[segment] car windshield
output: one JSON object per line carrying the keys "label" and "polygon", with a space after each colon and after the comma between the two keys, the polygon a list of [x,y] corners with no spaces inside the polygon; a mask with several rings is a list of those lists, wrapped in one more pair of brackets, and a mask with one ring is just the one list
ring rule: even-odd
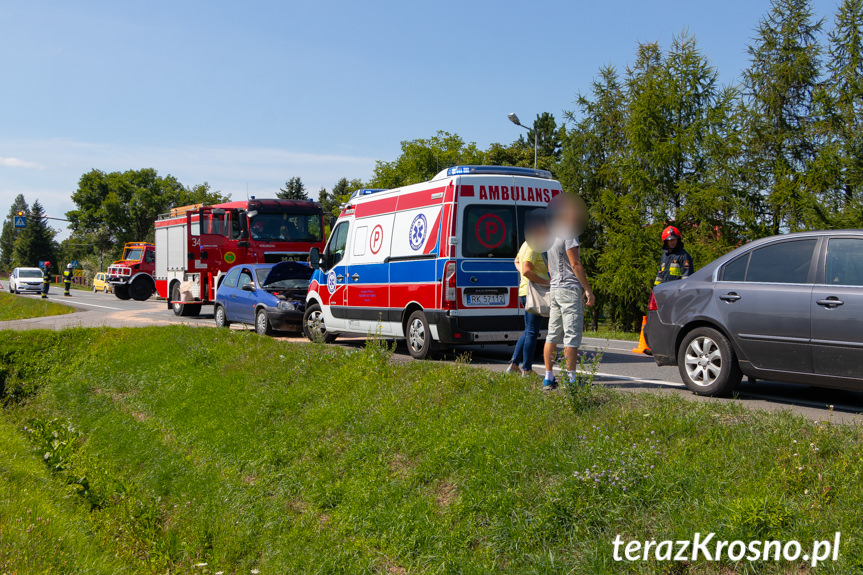
{"label": "car windshield", "polygon": [[265,289],[272,291],[284,291],[298,289],[303,289],[308,287],[311,274],[311,270],[309,268],[309,277],[291,278],[287,278],[265,284],[264,283],[271,271],[271,268],[260,268],[255,271],[258,284]]}
{"label": "car windshield", "polygon": [[32,269],[26,269],[22,270],[19,270],[19,277],[24,278],[42,278],[42,272],[38,270]]}
{"label": "car windshield", "polygon": [[142,248],[131,248],[124,253],[123,260],[140,261],[142,257]]}
{"label": "car windshield", "polygon": [[285,214],[259,214],[252,219],[251,226],[251,235],[254,240],[289,241],[296,242],[322,242],[321,218],[319,214]]}

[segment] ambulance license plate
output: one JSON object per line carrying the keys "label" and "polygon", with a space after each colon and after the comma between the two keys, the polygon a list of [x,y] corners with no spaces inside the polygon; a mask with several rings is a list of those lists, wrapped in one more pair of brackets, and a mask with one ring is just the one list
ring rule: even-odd
{"label": "ambulance license plate", "polygon": [[504,295],[468,295],[468,305],[496,306],[503,305],[506,303]]}
{"label": "ambulance license plate", "polygon": [[507,290],[504,288],[469,288],[465,290],[465,303],[469,306],[505,306],[508,304],[507,297]]}

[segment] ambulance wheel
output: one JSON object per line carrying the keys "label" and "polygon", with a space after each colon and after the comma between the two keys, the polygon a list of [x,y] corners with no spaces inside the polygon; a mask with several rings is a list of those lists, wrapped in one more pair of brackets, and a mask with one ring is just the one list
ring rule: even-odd
{"label": "ambulance wheel", "polygon": [[311,341],[315,342],[322,341],[325,343],[331,343],[335,341],[338,336],[328,333],[325,326],[323,314],[319,304],[315,303],[308,306],[305,311],[303,319],[303,334]]}
{"label": "ambulance wheel", "polygon": [[267,316],[266,309],[261,309],[257,311],[255,321],[255,330],[258,335],[271,335],[273,330]]}
{"label": "ambulance wheel", "polygon": [[114,293],[117,298],[123,300],[128,300],[132,298],[129,292],[129,285],[116,285],[114,291]]}
{"label": "ambulance wheel", "polygon": [[230,322],[228,321],[226,313],[224,307],[220,305],[217,305],[214,312],[214,315],[216,326],[220,328],[226,328],[230,326]]}
{"label": "ambulance wheel", "polygon": [[133,281],[129,287],[129,292],[132,298],[137,301],[145,301],[150,298],[154,290],[153,281],[145,276],[139,276]]}
{"label": "ambulance wheel", "polygon": [[171,301],[176,303],[171,304],[173,312],[177,316],[196,316],[200,314],[201,304],[187,304],[179,303],[180,295],[179,283],[175,283],[171,291]]}
{"label": "ambulance wheel", "polygon": [[408,319],[405,332],[408,351],[411,356],[416,359],[426,359],[434,350],[434,345],[429,324],[427,319],[423,311],[417,310],[412,313]]}

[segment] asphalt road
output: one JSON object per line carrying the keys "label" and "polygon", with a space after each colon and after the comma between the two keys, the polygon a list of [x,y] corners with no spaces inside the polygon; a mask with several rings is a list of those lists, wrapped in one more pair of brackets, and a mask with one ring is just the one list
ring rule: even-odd
{"label": "asphalt road", "polygon": [[[675,394],[692,401],[735,402],[754,409],[791,411],[811,419],[838,422],[863,422],[863,392],[850,392],[771,382],[744,382],[735,398],[722,399],[697,397],[684,388],[675,367],[657,367],[650,357],[632,353],[633,343],[628,341],[585,338],[583,350],[604,351],[596,383],[627,391],[647,391],[653,393]],[[152,299],[145,302],[121,301],[111,294],[73,290],[71,298],[63,297],[62,290],[51,287],[50,300],[75,306],[79,311],[73,314],[0,323],[0,329],[61,329],[69,327],[138,327],[152,325],[186,324],[213,327],[212,308],[205,307],[201,316],[192,318],[178,317],[168,310],[165,302]],[[505,370],[512,352],[512,347],[498,345],[458,347],[447,354],[440,361],[453,361],[458,354],[470,353],[472,365],[498,371]],[[340,338],[334,345],[357,347],[364,345],[364,338]],[[396,350],[396,360],[412,361],[402,343]],[[278,339],[301,342],[307,341],[298,334],[284,334]],[[534,371],[541,374],[542,367],[540,359],[534,366]],[[233,329],[252,329],[234,325]],[[23,295],[19,297],[40,297],[36,295]]]}

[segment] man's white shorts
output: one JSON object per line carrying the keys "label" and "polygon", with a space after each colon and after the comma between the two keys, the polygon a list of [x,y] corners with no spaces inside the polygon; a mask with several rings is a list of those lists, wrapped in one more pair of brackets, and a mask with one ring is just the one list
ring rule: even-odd
{"label": "man's white shorts", "polygon": [[580,286],[576,288],[559,288],[550,290],[550,311],[547,337],[546,342],[558,345],[563,343],[564,347],[580,347],[582,339],[584,318],[584,301],[583,290]]}

